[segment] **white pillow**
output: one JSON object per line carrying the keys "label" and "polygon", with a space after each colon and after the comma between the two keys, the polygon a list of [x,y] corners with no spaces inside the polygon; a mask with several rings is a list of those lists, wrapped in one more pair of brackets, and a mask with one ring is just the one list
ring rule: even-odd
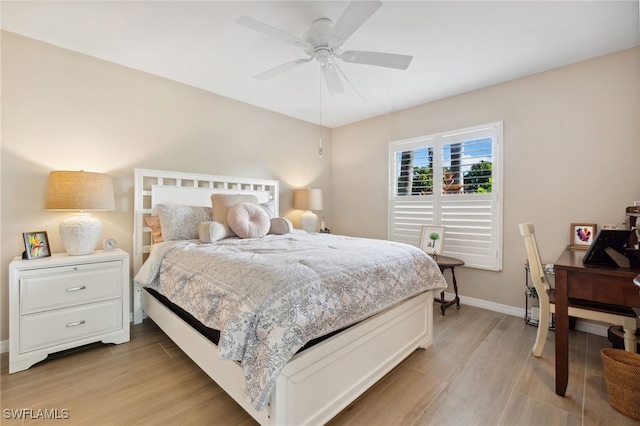
{"label": "white pillow", "polygon": [[201,242],[205,243],[209,243],[217,241],[226,238],[226,230],[223,224],[219,222],[204,222],[199,225],[199,238]]}
{"label": "white pillow", "polygon": [[269,234],[273,234],[282,235],[291,233],[293,229],[293,225],[287,218],[280,217],[270,219],[271,226],[270,227]]}
{"label": "white pillow", "polygon": [[269,231],[271,223],[267,214],[259,205],[249,202],[242,202],[234,205],[229,209],[227,219],[228,224],[232,231],[240,238],[260,238],[265,236]]}
{"label": "white pillow", "polygon": [[228,213],[230,208],[237,203],[246,202],[252,203],[258,206],[258,198],[252,194],[212,194],[211,198],[213,210],[213,220],[223,224],[227,232],[226,236],[229,237],[237,236],[228,225],[227,220]]}
{"label": "white pillow", "polygon": [[212,212],[210,207],[192,206],[173,204],[158,204],[156,208],[160,221],[163,241],[176,240],[183,240],[198,239],[199,235],[198,228],[200,223],[212,220]]}
{"label": "white pillow", "polygon": [[271,200],[265,203],[260,203],[260,205],[265,211],[270,219],[272,219],[276,217],[276,210],[275,201]]}

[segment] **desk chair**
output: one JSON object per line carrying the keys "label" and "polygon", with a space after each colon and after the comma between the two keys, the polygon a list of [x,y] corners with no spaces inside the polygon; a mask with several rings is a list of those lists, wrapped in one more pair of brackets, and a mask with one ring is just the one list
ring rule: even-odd
{"label": "desk chair", "polygon": [[[550,286],[546,278],[540,257],[535,236],[534,223],[527,222],[519,225],[520,233],[524,238],[528,258],[531,277],[540,302],[540,318],[536,340],[533,347],[533,355],[537,357],[541,356],[548,333],[551,313],[555,313],[554,290]],[[635,342],[634,338],[636,327],[636,316],[632,309],[602,304],[581,304],[577,301],[569,299],[568,316],[597,321],[623,326],[625,334],[625,347],[627,351],[635,352]]]}

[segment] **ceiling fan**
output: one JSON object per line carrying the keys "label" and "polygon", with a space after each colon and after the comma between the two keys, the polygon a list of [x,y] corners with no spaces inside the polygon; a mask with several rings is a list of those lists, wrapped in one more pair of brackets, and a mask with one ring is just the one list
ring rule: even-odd
{"label": "ceiling fan", "polygon": [[256,75],[255,78],[264,80],[308,62],[314,59],[320,64],[322,75],[328,90],[331,95],[342,93],[344,89],[339,75],[343,75],[334,59],[339,59],[345,62],[385,67],[406,70],[414,57],[407,55],[363,51],[343,50],[343,45],[350,36],[382,6],[382,1],[352,1],[340,17],[335,23],[327,18],[321,18],[314,21],[310,29],[305,32],[302,39],[267,24],[246,16],[237,18],[236,23],[248,28],[293,44],[303,49],[307,56],[278,66]]}

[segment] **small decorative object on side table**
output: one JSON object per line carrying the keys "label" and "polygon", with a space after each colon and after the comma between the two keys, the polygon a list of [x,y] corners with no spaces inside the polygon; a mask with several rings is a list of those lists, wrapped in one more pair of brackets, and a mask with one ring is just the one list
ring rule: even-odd
{"label": "small decorative object on side table", "polygon": [[29,232],[23,233],[23,237],[25,248],[22,257],[24,259],[34,259],[52,256],[51,255],[47,232],[45,231],[40,231],[36,232]]}
{"label": "small decorative object on side table", "polygon": [[331,233],[330,228],[329,230],[326,226],[326,223],[324,217],[322,217],[321,226],[320,230],[318,231],[321,233],[329,234]]}
{"label": "small decorative object on side table", "polygon": [[456,304],[458,310],[460,307],[460,299],[458,293],[457,283],[454,270],[456,266],[464,266],[464,261],[456,258],[445,256],[437,255],[439,256],[434,256],[434,259],[437,263],[440,269],[443,274],[446,268],[451,270],[452,279],[455,295],[454,299],[449,301],[445,301],[444,296],[444,291],[441,292],[441,296],[440,300],[434,298],[434,301],[440,303],[441,307],[442,314],[444,317],[446,308],[455,304]]}
{"label": "small decorative object on side table", "polygon": [[445,226],[423,226],[421,232],[420,248],[424,251],[432,256],[436,260],[436,256],[442,256],[445,233]]}
{"label": "small decorative object on side table", "polygon": [[111,251],[117,248],[118,246],[118,244],[116,240],[112,238],[107,238],[109,239],[104,240],[103,245],[103,250],[106,251]]}
{"label": "small decorative object on side table", "polygon": [[99,341],[106,343],[123,343],[129,341],[129,253],[119,249],[108,251],[97,251],[89,255],[73,256],[63,253],[40,259],[26,260],[16,257],[9,265],[9,374],[25,370],[53,353]]}

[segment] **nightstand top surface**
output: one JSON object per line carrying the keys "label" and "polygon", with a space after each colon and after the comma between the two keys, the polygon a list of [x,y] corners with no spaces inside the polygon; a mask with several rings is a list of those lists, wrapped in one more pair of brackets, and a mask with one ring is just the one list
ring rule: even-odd
{"label": "nightstand top surface", "polygon": [[118,247],[112,251],[96,250],[93,254],[73,256],[66,253],[54,253],[50,256],[36,259],[23,259],[19,256],[16,256],[13,260],[10,265],[11,268],[25,269],[32,268],[45,268],[51,266],[58,266],[66,264],[73,264],[90,263],[105,259],[105,260],[112,259],[114,260],[128,258],[128,253]]}

